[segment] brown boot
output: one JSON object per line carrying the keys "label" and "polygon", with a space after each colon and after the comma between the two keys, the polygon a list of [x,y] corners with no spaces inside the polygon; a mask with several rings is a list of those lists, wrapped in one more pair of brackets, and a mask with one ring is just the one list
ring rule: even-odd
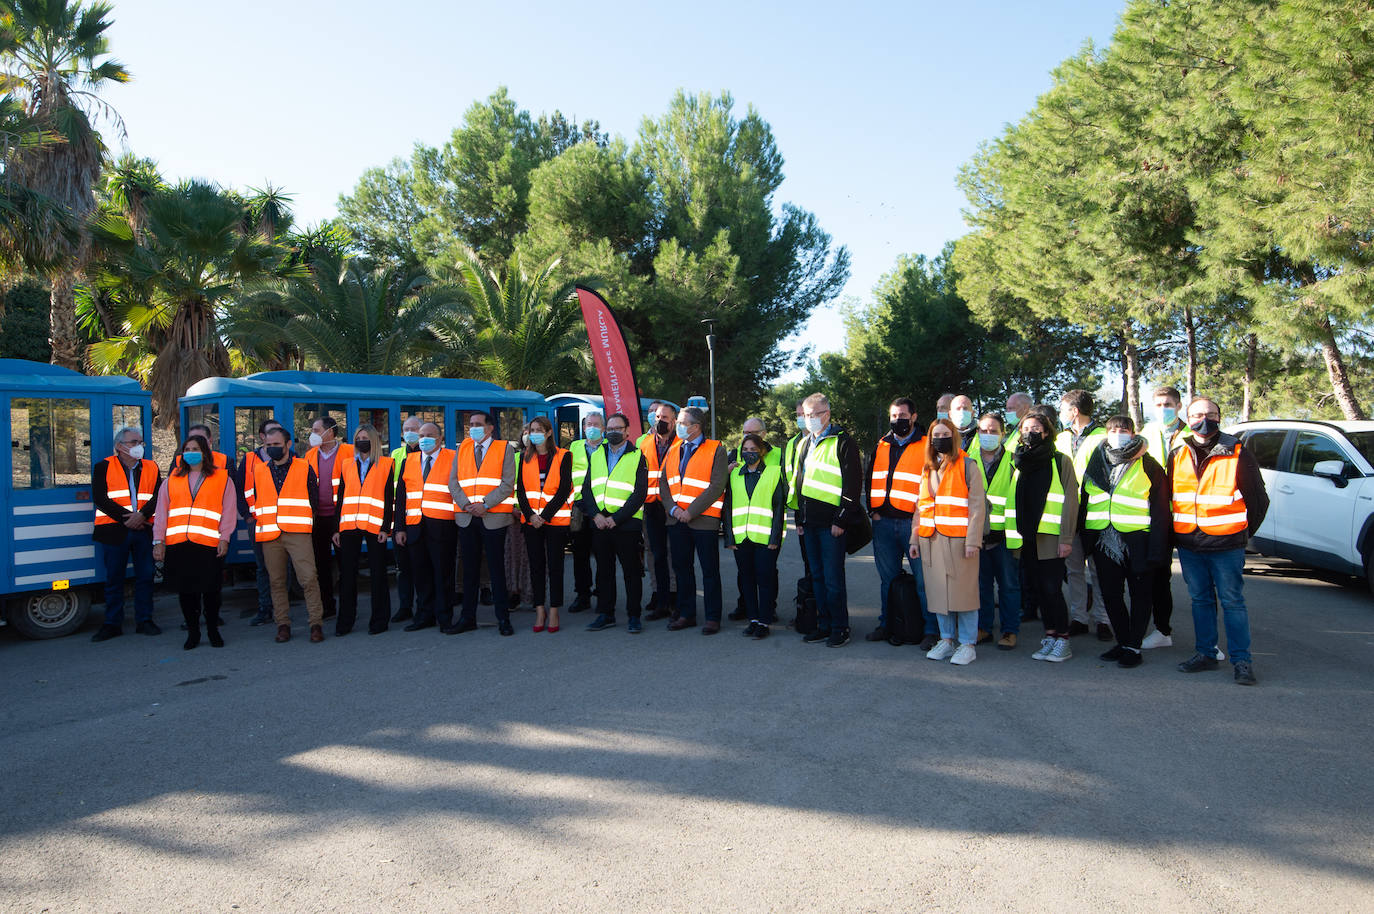
{"label": "brown boot", "polygon": [[289,641],[291,637],[291,628],[289,624],[277,625],[277,633],[275,639],[276,643],[284,643]]}
{"label": "brown boot", "polygon": [[311,643],[319,643],[324,641],[324,635],[322,625],[310,625],[310,634],[309,639]]}

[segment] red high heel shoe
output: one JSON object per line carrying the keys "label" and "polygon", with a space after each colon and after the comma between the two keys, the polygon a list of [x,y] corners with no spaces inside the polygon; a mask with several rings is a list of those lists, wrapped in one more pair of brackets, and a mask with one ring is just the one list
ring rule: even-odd
{"label": "red high heel shoe", "polygon": [[[554,633],[560,631],[560,626],[556,624],[550,624],[547,628],[548,633]],[[553,609],[549,609],[549,621],[552,623],[556,618],[556,613]]]}

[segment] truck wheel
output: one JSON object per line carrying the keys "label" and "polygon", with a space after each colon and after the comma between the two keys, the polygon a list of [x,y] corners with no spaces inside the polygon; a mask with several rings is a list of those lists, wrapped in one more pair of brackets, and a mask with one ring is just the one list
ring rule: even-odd
{"label": "truck wheel", "polygon": [[33,639],[48,639],[66,636],[80,629],[85,623],[91,607],[91,596],[89,590],[84,588],[77,588],[64,591],[47,591],[13,598],[9,601],[7,620],[23,636]]}

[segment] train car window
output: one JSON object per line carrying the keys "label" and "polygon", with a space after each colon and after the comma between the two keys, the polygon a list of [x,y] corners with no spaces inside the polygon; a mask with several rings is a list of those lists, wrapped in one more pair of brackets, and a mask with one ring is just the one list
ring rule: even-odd
{"label": "train car window", "polygon": [[328,414],[338,423],[340,440],[348,441],[353,429],[346,429],[347,419],[346,403],[316,403],[295,403],[293,433],[297,438],[296,451],[303,455],[309,450],[309,438],[313,421]]}
{"label": "train car window", "polygon": [[493,409],[492,414],[497,424],[496,436],[511,441],[519,441],[525,424],[525,410],[517,407],[508,408]]}
{"label": "train car window", "polygon": [[400,410],[400,417],[402,424],[411,416],[418,417],[422,424],[431,422],[443,429],[444,425],[444,408],[440,405],[401,405]]}
{"label": "train car window", "polygon": [[[394,443],[391,439],[389,426],[390,416],[390,407],[377,407],[359,406],[359,424],[371,424],[379,433],[383,442],[387,449],[399,444],[399,437]],[[356,430],[350,429],[350,435]]]}
{"label": "train car window", "polygon": [[215,450],[219,450],[221,446],[220,437],[220,428],[219,405],[215,403],[189,405],[186,409],[186,421],[181,430],[183,438],[191,425],[202,424],[210,428],[211,432],[210,444]]}
{"label": "train car window", "polygon": [[263,422],[275,418],[273,408],[261,406],[253,407],[236,407],[234,413],[235,457],[241,459],[248,451],[256,449],[259,443],[258,430]]}
{"label": "train car window", "polygon": [[[11,401],[12,486],[17,490],[43,489],[55,487],[89,485],[91,477],[90,401],[85,399],[16,398]],[[103,443],[103,449],[113,452],[113,441]]]}

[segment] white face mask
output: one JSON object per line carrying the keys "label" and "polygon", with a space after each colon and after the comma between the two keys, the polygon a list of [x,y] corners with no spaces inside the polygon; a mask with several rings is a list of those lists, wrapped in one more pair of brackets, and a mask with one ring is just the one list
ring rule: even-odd
{"label": "white face mask", "polygon": [[960,409],[950,411],[950,419],[960,430],[968,428],[972,421],[972,412],[968,410]]}
{"label": "white face mask", "polygon": [[140,444],[128,447],[128,454],[131,459],[138,460],[142,460],[145,453],[144,445]]}
{"label": "white face mask", "polygon": [[1109,431],[1106,436],[1108,446],[1114,450],[1118,450],[1126,446],[1134,437],[1131,433],[1120,431]]}
{"label": "white face mask", "polygon": [[814,435],[818,434],[823,431],[826,426],[822,418],[817,416],[813,416],[806,419],[807,427],[809,432]]}
{"label": "white face mask", "polygon": [[312,432],[309,437],[309,443],[311,447],[319,447],[323,442],[322,436],[316,433]]}

